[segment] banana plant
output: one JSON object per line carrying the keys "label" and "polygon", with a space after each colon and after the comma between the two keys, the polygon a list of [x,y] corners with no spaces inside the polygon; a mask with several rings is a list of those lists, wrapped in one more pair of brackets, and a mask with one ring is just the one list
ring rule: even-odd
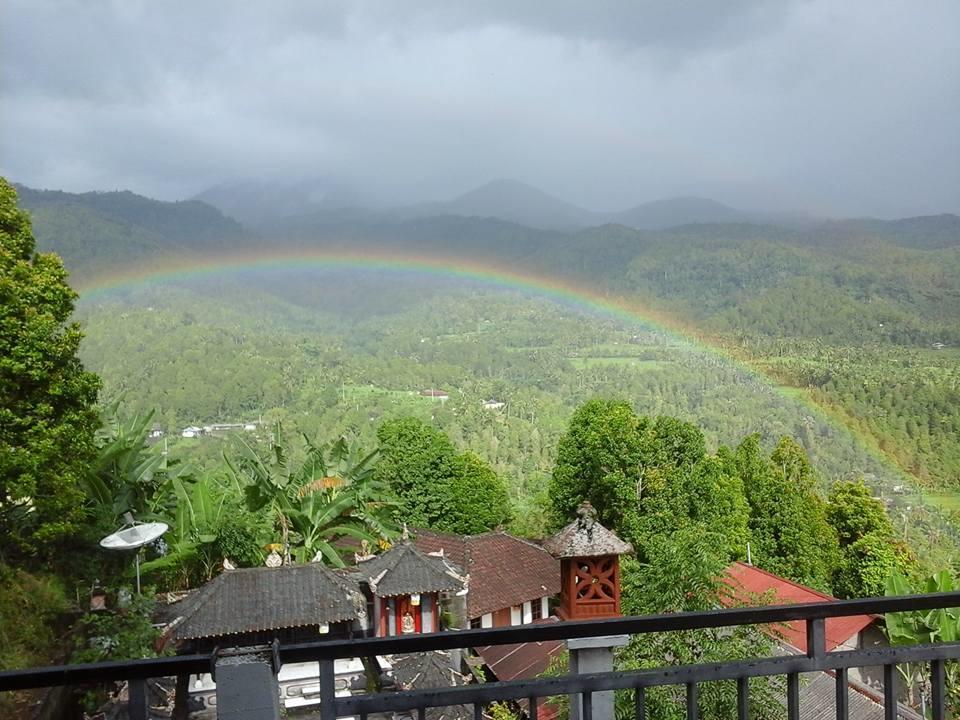
{"label": "banana plant", "polygon": [[103,428],[97,433],[98,457],[80,481],[95,514],[117,523],[124,513],[131,512],[138,517],[154,514],[165,497],[161,488],[167,480],[184,472],[185,468],[167,459],[166,455],[147,445],[146,439],[150,429],[153,412],[124,418],[119,414],[119,401],[105,408]]}
{"label": "banana plant", "polygon": [[180,572],[180,585],[189,586],[198,569],[202,580],[208,580],[213,576],[219,559],[215,553],[215,547],[227,497],[225,493],[214,494],[212,482],[188,482],[181,478],[171,478],[169,483],[176,500],[173,513],[158,516],[168,523],[172,529],[163,537],[168,549],[163,556],[144,563],[141,567],[141,572],[148,573],[177,568]]}
{"label": "banana plant", "polygon": [[385,486],[374,479],[373,467],[377,457],[377,451],[363,455],[344,438],[340,438],[328,447],[320,446],[304,435],[304,460],[292,466],[281,425],[277,423],[272,434],[270,450],[266,458],[243,439],[236,440],[237,453],[234,458],[224,455],[234,483],[242,488],[247,508],[255,513],[268,508],[280,530],[285,562],[289,562],[294,554],[299,561],[312,559],[318,555],[332,565],[342,565],[343,561],[334,544],[338,538],[350,537],[371,542],[396,536],[397,530],[389,516],[389,509],[395,505]]}
{"label": "banana plant", "polygon": [[[885,631],[892,646],[940,642],[954,642],[960,639],[960,610],[952,608],[927,611],[915,611],[888,613],[885,618]],[[915,663],[906,663],[896,666],[909,690],[912,702],[915,691],[918,687],[922,694],[927,690],[923,666]],[[926,580],[919,592],[924,593],[949,592],[955,590],[955,582],[950,572],[945,570],[937,573]],[[949,700],[955,709],[960,705],[960,670],[955,662],[946,665],[947,677],[947,687]],[[887,578],[885,594],[889,596],[899,596],[912,594],[916,592],[904,576],[896,571]]]}

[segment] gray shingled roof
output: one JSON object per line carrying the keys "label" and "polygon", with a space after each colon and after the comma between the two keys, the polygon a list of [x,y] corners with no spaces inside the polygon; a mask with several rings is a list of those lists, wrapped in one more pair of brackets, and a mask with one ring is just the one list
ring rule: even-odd
{"label": "gray shingled roof", "polygon": [[176,641],[317,625],[354,620],[365,606],[365,601],[358,588],[319,563],[305,565],[247,568],[226,571],[170,608],[168,614],[177,617],[170,637]]}
{"label": "gray shingled roof", "polygon": [[578,518],[569,524],[554,536],[544,541],[543,547],[556,558],[569,558],[625,554],[634,552],[631,544],[623,541],[596,520],[596,511],[588,501],[584,501],[577,510]]}
{"label": "gray shingled roof", "polygon": [[460,570],[442,558],[422,553],[413,545],[406,541],[371,559],[358,563],[357,569],[360,577],[369,584],[372,592],[379,597],[386,597],[418,593],[451,591],[458,592],[464,589],[466,585],[465,579],[460,575]]}
{"label": "gray shingled roof", "polygon": [[[803,675],[799,694],[801,715],[806,720],[833,720],[836,716],[835,702],[836,692],[836,682],[834,677],[824,672]],[[857,683],[851,682],[848,691],[848,702],[849,720],[883,720],[885,714],[881,694],[870,691]],[[898,704],[897,715],[898,720],[922,720],[922,716],[906,707],[902,704]],[[781,701],[786,707],[786,698]]]}
{"label": "gray shingled roof", "polygon": [[[451,654],[446,651],[431,651],[392,656],[393,675],[402,690],[425,690],[466,685],[466,678],[454,669]],[[426,720],[473,720],[473,710],[464,705],[426,708]]]}

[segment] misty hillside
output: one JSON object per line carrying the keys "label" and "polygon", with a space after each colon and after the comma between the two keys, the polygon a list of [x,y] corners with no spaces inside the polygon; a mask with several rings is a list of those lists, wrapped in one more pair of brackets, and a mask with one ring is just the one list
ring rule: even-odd
{"label": "misty hillside", "polygon": [[65,259],[69,268],[74,272],[96,271],[108,266],[138,264],[158,255],[199,253],[232,247],[250,240],[251,234],[238,223],[208,204],[196,201],[166,202],[146,198],[128,191],[75,193],[33,189],[17,185],[21,205],[31,214],[38,245],[41,250],[57,252]]}
{"label": "misty hillside", "polygon": [[465,193],[449,201],[426,203],[397,209],[391,212],[401,218],[425,217],[443,215],[451,215],[467,217],[496,218],[542,229],[569,229],[599,224],[603,220],[596,214],[548,194],[537,188],[515,180],[498,179]]}
{"label": "misty hillside", "polygon": [[861,219],[843,220],[824,224],[815,229],[810,238],[812,242],[831,244],[835,243],[837,238],[842,238],[850,242],[881,239],[902,247],[933,250],[960,246],[960,217],[952,214],[913,217],[893,220]]}
{"label": "misty hillside", "polygon": [[365,208],[370,202],[360,193],[345,185],[326,180],[317,180],[298,182],[270,182],[255,180],[243,180],[223,183],[207,189],[191,198],[215,207],[225,214],[250,227],[259,228],[284,218],[346,208]]}
{"label": "misty hillside", "polygon": [[676,226],[697,223],[718,223],[745,222],[752,219],[750,214],[709,199],[694,197],[679,197],[644,203],[632,208],[612,215],[609,221],[640,229],[664,229]]}
{"label": "misty hillside", "polygon": [[220,184],[193,197],[208,203],[251,227],[266,230],[279,221],[305,229],[312,224],[325,225],[346,219],[387,222],[441,216],[497,219],[539,229],[568,231],[612,223],[634,228],[656,230],[696,223],[756,222],[765,220],[762,216],[733,208],[710,199],[693,197],[678,197],[643,203],[619,212],[600,212],[587,209],[553,196],[534,186],[512,179],[497,179],[449,200],[425,202],[383,210],[375,207],[359,192],[331,181],[316,181],[312,183],[274,183],[247,181]]}

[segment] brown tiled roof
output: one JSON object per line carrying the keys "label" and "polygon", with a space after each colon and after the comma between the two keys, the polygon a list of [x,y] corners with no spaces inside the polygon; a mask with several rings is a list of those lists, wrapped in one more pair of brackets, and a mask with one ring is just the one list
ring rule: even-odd
{"label": "brown tiled roof", "polygon": [[405,542],[393,547],[384,553],[357,564],[358,576],[369,584],[375,595],[383,597],[431,592],[461,591],[465,584],[458,568],[454,568],[443,558],[426,555],[413,544]]}
{"label": "brown tiled roof", "polygon": [[633,553],[632,545],[622,540],[596,520],[596,512],[587,500],[577,510],[578,518],[565,527],[555,535],[544,542],[544,549],[557,558],[572,558]]}
{"label": "brown tiled roof", "polygon": [[274,630],[354,620],[366,604],[357,587],[318,563],[304,565],[246,568],[226,571],[169,608],[168,615],[176,618],[170,634],[171,639],[177,641]]}
{"label": "brown tiled roof", "polygon": [[456,535],[416,529],[415,545],[424,552],[433,553],[443,551],[445,557],[470,576],[467,598],[467,613],[470,618],[476,618],[488,613],[546,596],[558,595],[560,588],[560,573],[559,562],[538,545],[500,531],[476,535]]}
{"label": "brown tiled roof", "polygon": [[[505,681],[517,679],[530,679],[540,676],[548,667],[553,657],[564,650],[566,644],[562,639],[553,641],[535,642],[506,645],[476,647],[476,651],[499,681]],[[552,617],[541,620],[537,620],[535,624],[558,622],[558,618]]]}

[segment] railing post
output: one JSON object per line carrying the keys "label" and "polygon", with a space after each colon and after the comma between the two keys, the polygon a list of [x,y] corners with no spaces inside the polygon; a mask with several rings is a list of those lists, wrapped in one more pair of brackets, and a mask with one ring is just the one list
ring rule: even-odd
{"label": "railing post", "polygon": [[849,695],[848,672],[847,668],[840,668],[836,670],[836,699],[835,703],[837,720],[848,720],[849,716]]}
{"label": "railing post", "polygon": [[742,677],[737,679],[737,716],[738,720],[749,720],[749,677]]}
{"label": "railing post", "polygon": [[931,663],[931,711],[933,720],[944,720],[945,716],[945,669],[943,660],[933,660]]}
{"label": "railing post", "polygon": [[247,653],[218,658],[215,665],[216,677],[217,720],[280,720],[279,694],[278,684],[272,664],[256,653]]}
{"label": "railing post", "polygon": [[799,677],[798,673],[789,673],[787,676],[787,714],[788,720],[800,720],[799,683]]}
{"label": "railing post", "polygon": [[[567,647],[569,651],[569,669],[571,674],[579,674],[609,672],[613,671],[613,648],[625,646],[630,638],[624,635],[567,639]],[[572,695],[570,705],[570,720],[614,720],[614,693],[610,691],[601,691],[583,695],[582,699]],[[589,700],[590,710],[585,707]]]}
{"label": "railing post", "polygon": [[319,677],[320,697],[321,701],[320,710],[321,720],[336,720],[335,693],[335,660],[326,658],[319,661]]}
{"label": "railing post", "polygon": [[807,619],[807,646],[806,653],[808,658],[823,658],[826,654],[825,619],[821,618]]}
{"label": "railing post", "polygon": [[128,713],[130,720],[148,720],[148,708],[146,686],[146,681],[143,679],[133,679],[128,682]]}
{"label": "railing post", "polygon": [[886,664],[884,667],[884,716],[885,720],[897,720],[898,689],[897,688],[897,672],[895,664]]}

